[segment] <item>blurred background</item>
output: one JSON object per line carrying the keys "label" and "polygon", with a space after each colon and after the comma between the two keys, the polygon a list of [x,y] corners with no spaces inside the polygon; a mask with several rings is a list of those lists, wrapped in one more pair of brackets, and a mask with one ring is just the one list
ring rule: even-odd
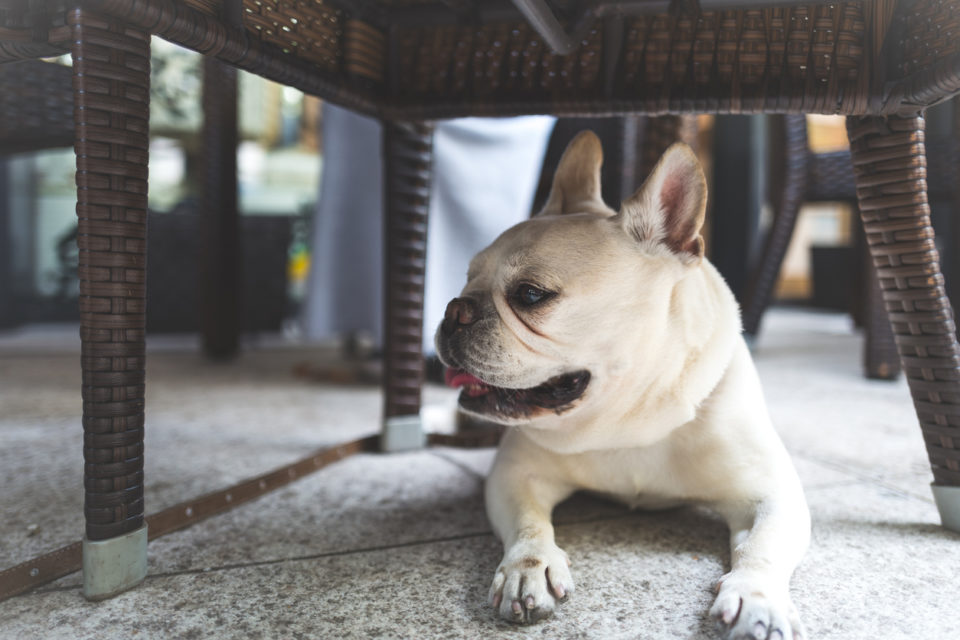
{"label": "blurred background", "polygon": [[[247,339],[267,333],[300,336],[299,314],[307,291],[312,224],[318,201],[324,160],[322,132],[323,105],[320,100],[241,71],[239,75],[238,124],[238,202],[242,251],[240,328]],[[197,233],[200,166],[202,162],[202,57],[164,41],[154,38],[152,66],[147,325],[151,334],[195,332],[199,326],[196,269],[203,250]],[[73,149],[67,147],[24,152],[0,147],[0,330],[40,323],[77,322],[76,229]],[[695,140],[711,181],[710,208],[724,210],[722,229],[709,224],[706,250],[743,302],[780,200],[776,172],[780,116],[701,116],[695,119]],[[803,204],[774,289],[774,302],[852,312],[863,275],[850,265],[864,260],[855,209],[845,199],[809,202]],[[931,171],[931,202],[949,293],[954,294],[956,251],[944,250],[956,244],[957,226],[951,222],[956,200],[937,193],[956,194],[955,186],[934,184],[945,179]],[[847,147],[843,117],[806,116],[809,153],[844,153]],[[956,107],[948,104],[930,109],[927,119],[928,141],[956,139]],[[46,63],[69,65],[69,56]]]}
{"label": "blurred background", "polygon": [[[319,121],[321,110],[319,100],[249,73],[239,72],[238,135],[238,200],[244,256],[242,277],[244,294],[242,327],[248,332],[281,331],[285,319],[294,317],[303,291],[308,266],[307,229],[316,204],[322,159]],[[195,272],[201,248],[197,238],[202,119],[202,56],[158,39],[152,41],[150,179],[148,331],[157,332],[182,332],[198,330],[196,278],[179,276]],[[0,155],[0,223],[7,228],[7,240],[0,252],[10,286],[0,304],[0,327],[35,323],[77,321],[76,216],[75,158],[72,147]],[[69,55],[53,63],[70,65]]]}

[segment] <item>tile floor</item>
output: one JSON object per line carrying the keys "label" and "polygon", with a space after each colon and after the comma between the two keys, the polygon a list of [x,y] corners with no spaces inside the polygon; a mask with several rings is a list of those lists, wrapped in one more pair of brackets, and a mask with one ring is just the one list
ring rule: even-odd
{"label": "tile floor", "polygon": [[[711,638],[704,615],[711,601],[711,587],[728,562],[726,530],[712,514],[692,509],[647,514],[577,495],[555,511],[558,543],[571,555],[578,591],[554,619],[523,629],[496,620],[484,601],[500,551],[483,514],[482,481],[493,451],[434,450],[386,456],[369,454],[345,460],[252,503],[150,543],[149,576],[139,588],[102,603],[87,603],[78,591],[79,573],[0,604],[0,640],[175,638]],[[812,639],[954,639],[960,636],[960,536],[942,530],[929,490],[930,472],[905,383],[868,382],[860,376],[860,342],[844,316],[775,309],[754,352],[772,414],[804,481],[814,521],[812,548],[795,576],[793,594]],[[291,376],[295,362],[330,360],[330,351],[272,343],[251,349],[230,366],[204,362],[187,341],[152,339],[148,366],[147,505],[150,512],[297,459],[314,449],[376,430],[380,399],[376,388],[323,386]],[[0,335],[0,569],[80,538],[82,527],[78,345],[73,328]],[[447,389],[427,388],[424,399],[431,422],[443,423],[455,400]]]}

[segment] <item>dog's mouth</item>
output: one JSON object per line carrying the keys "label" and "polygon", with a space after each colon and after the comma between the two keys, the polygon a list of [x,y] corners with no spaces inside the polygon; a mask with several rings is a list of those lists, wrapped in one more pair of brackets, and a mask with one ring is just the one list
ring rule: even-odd
{"label": "dog's mouth", "polygon": [[484,382],[472,374],[460,369],[451,368],[446,371],[446,382],[448,386],[462,389],[459,398],[460,406],[470,412],[492,417],[517,418],[531,418],[549,412],[560,414],[568,410],[583,396],[590,381],[590,371],[582,370],[553,377],[538,386],[523,389],[498,387]]}

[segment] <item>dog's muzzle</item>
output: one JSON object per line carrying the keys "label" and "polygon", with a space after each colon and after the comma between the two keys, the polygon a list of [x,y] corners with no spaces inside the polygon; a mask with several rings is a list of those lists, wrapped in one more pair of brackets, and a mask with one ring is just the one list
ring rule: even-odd
{"label": "dog's muzzle", "polygon": [[469,298],[465,297],[459,297],[450,301],[445,311],[444,319],[441,324],[441,332],[447,337],[451,336],[459,330],[476,322],[479,316],[479,310],[476,302]]}

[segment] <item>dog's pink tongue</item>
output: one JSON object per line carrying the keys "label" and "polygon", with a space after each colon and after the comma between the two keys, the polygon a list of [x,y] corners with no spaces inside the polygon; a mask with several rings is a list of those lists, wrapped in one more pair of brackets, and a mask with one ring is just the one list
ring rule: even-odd
{"label": "dog's pink tongue", "polygon": [[476,377],[462,370],[450,368],[445,371],[445,381],[448,387],[457,388],[468,385],[486,385]]}

